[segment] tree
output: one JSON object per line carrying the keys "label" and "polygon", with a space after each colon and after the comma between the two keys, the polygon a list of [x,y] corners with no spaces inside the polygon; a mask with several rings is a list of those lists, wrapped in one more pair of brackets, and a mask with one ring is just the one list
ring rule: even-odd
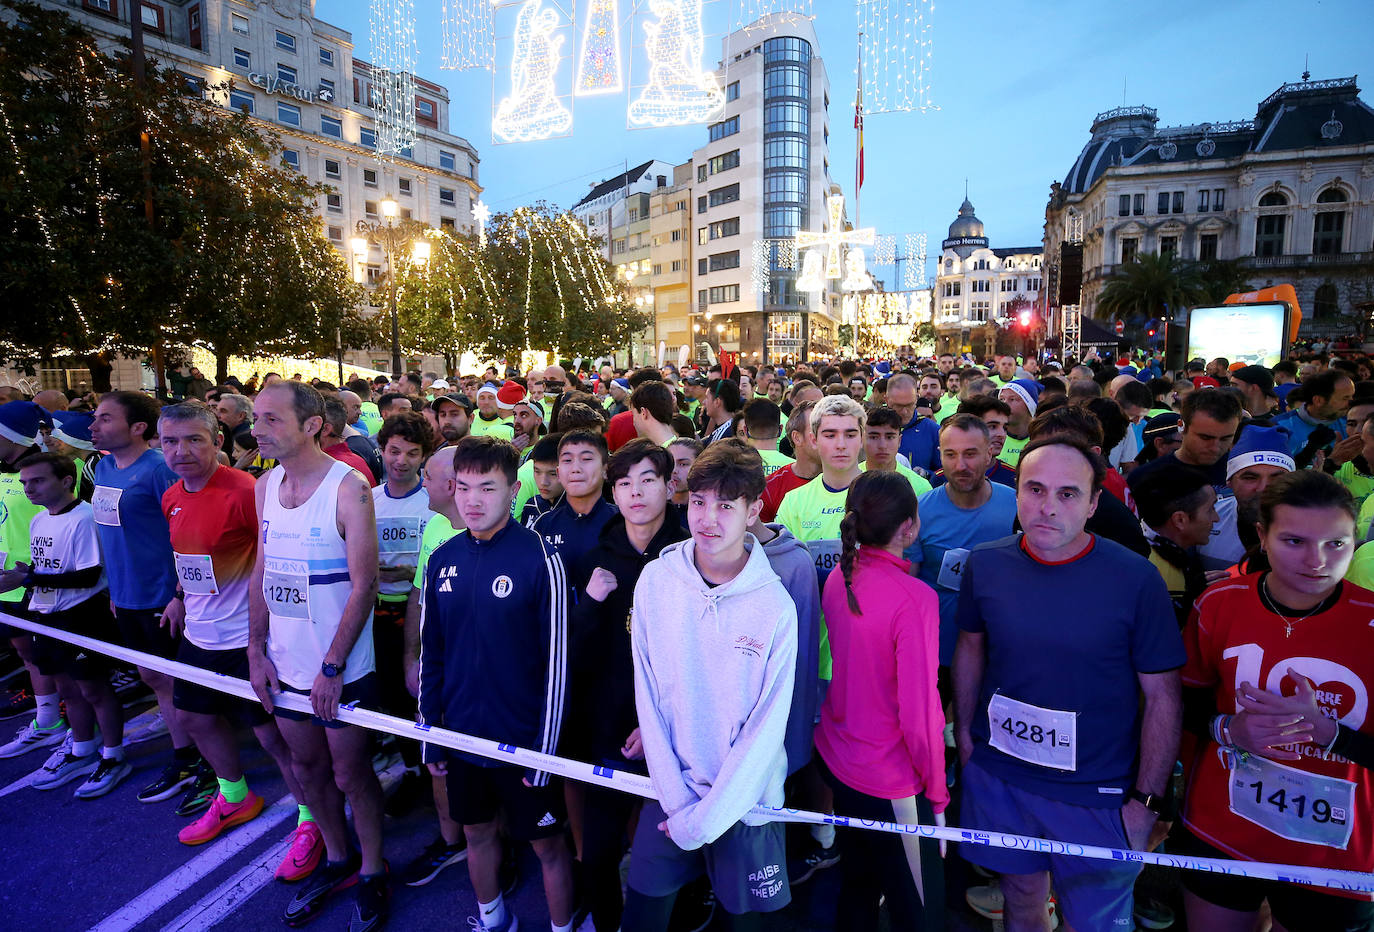
{"label": "tree", "polygon": [[1219,305],[1231,294],[1250,290],[1250,274],[1240,260],[1227,260],[1214,259],[1199,261],[1194,267],[1199,291],[1198,302],[1205,305]]}
{"label": "tree", "polygon": [[1132,262],[1126,263],[1110,276],[1098,299],[1097,306],[1104,313],[1121,316],[1149,317],[1169,317],[1175,309],[1196,305],[1203,294],[1196,269],[1179,261],[1171,254],[1144,253]]}
{"label": "tree", "polygon": [[[280,144],[245,115],[229,116],[177,71],[150,65],[142,88],[130,79],[128,62],[102,54],[94,38],[66,15],[19,0],[0,0],[7,15],[0,23],[0,209],[12,221],[0,226],[0,301],[13,312],[0,320],[0,353],[24,367],[62,355],[87,356],[95,373],[115,353],[138,354],[167,343],[208,345],[223,365],[230,354],[315,353],[333,347],[336,332],[362,342],[371,328],[356,308],[358,293],[312,211],[321,189],[268,160]],[[145,183],[139,136],[149,133],[149,181]],[[144,213],[145,196],[152,201],[152,220]]]}
{"label": "tree", "polygon": [[485,248],[472,237],[439,231],[428,265],[397,270],[406,346],[428,345],[448,358],[467,349],[486,357],[513,360],[524,350],[548,350],[564,356],[590,358],[607,355],[649,325],[650,315],[636,308],[600,251],[600,245],[576,218],[542,203],[493,216],[488,223]]}

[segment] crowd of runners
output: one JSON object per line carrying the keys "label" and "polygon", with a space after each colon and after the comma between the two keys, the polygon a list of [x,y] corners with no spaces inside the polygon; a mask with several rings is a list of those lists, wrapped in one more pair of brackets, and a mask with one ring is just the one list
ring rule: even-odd
{"label": "crowd of runners", "polygon": [[[949,895],[1014,930],[1168,928],[1174,911],[1139,887],[1140,862],[938,841],[827,824],[786,828],[753,810],[784,805],[862,820],[939,824],[1107,847],[1374,872],[1374,590],[1374,395],[1371,361],[1315,355],[1266,367],[1196,359],[1175,372],[1141,355],[1066,365],[1020,357],[888,359],[791,366],[514,371],[325,384],[271,374],[247,383],[181,379],[182,396],[0,392],[0,612],[252,683],[258,703],[140,667],[171,748],[138,800],[178,806],[181,845],[204,845],[263,812],[240,757],[246,740],[262,745],[300,808],[294,839],[278,869],[286,926],[305,925],[342,889],[356,897],[350,930],[380,929],[394,896],[416,896],[448,867],[465,863],[482,930],[516,929],[513,862],[526,843],[536,855],[553,932],[687,929],[767,929],[818,870],[840,874],[837,914],[807,921],[846,930],[943,929]],[[11,626],[5,655],[26,674],[2,713],[22,724],[0,759],[35,753],[32,788],[96,800],[129,780],[122,662]],[[1371,896],[1222,874],[1177,871],[1188,928],[1210,932],[1374,930]],[[338,719],[353,706],[651,779],[654,801],[414,740],[392,740]],[[387,863],[387,815],[432,806],[435,840],[413,864]],[[399,754],[405,775],[385,793],[376,768],[387,750]],[[309,699],[310,714],[280,704],[286,693]]]}

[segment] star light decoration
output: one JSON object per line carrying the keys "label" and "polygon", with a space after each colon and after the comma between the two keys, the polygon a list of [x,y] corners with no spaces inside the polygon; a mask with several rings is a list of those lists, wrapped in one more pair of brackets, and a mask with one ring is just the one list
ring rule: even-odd
{"label": "star light decoration", "polygon": [[582,35],[582,43],[574,91],[579,97],[618,92],[623,87],[620,42],[620,18],[618,0],[590,0]]}
{"label": "star light decoration", "polygon": [[492,17],[492,0],[444,0],[442,16],[443,50],[441,68],[450,70],[493,69],[495,57],[494,36]]}
{"label": "star light decoration", "polygon": [[657,19],[643,24],[645,36],[643,49],[649,62],[649,79],[628,109],[627,121],[630,127],[664,127],[706,122],[718,118],[724,111],[725,96],[714,73],[703,68],[704,36],[702,21],[702,0],[649,0],[649,9]]}
{"label": "star light decoration", "polygon": [[932,67],[932,28],[933,0],[857,0],[856,6],[861,48],[864,112],[868,114],[919,111],[939,109],[930,99],[930,74]]}
{"label": "star light decoration", "polygon": [[[796,234],[795,247],[799,254],[805,251],[802,274],[795,285],[799,291],[815,293],[824,290],[826,280],[842,279],[841,288],[847,291],[861,291],[873,288],[871,277],[867,274],[864,251],[857,247],[874,245],[876,236],[873,227],[849,231],[844,228],[844,195],[827,196],[828,229],[821,231],[800,231]],[[826,251],[823,258],[820,250]]]}
{"label": "star light decoration", "polygon": [[415,97],[415,79],[416,43],[414,29],[415,17],[413,0],[370,0],[370,34],[373,62],[371,100],[375,120],[377,151],[382,154],[399,154],[413,146],[416,138]]}
{"label": "star light decoration", "polygon": [[473,208],[472,213],[474,220],[477,224],[479,239],[479,247],[485,248],[487,240],[486,227],[487,222],[490,218],[491,214],[490,210],[485,203],[479,200]]}
{"label": "star light decoration", "polygon": [[555,34],[572,20],[554,4],[544,5],[544,0],[525,0],[519,5],[513,38],[510,92],[495,108],[492,124],[494,140],[502,143],[525,142],[549,138],[571,131],[574,116],[558,94],[556,81],[562,58],[562,46],[567,36]]}

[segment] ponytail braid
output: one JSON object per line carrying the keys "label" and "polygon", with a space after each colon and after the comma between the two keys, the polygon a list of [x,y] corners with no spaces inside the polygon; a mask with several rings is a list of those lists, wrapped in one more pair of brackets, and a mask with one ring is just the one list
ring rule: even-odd
{"label": "ponytail braid", "polygon": [[846,590],[846,594],[850,610],[857,615],[862,614],[852,588],[853,567],[858,545],[857,532],[859,518],[855,511],[849,510],[840,523],[840,532],[842,547],[840,558],[840,567]]}

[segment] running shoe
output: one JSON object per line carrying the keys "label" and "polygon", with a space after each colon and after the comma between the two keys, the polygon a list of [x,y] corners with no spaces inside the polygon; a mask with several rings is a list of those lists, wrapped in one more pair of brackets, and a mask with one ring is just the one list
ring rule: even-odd
{"label": "running shoe", "polygon": [[505,922],[500,925],[486,925],[479,916],[469,916],[467,920],[468,927],[475,932],[518,932],[519,923],[512,909],[508,905]]}
{"label": "running shoe", "polygon": [[92,799],[101,797],[112,791],[116,785],[132,772],[132,766],[122,758],[108,758],[102,757],[97,767],[75,792],[75,797],[81,799]]}
{"label": "running shoe", "polygon": [[420,855],[406,867],[401,876],[404,884],[411,887],[418,887],[428,884],[445,868],[463,862],[467,855],[465,838],[461,837],[458,843],[450,845],[440,837],[426,847]]}
{"label": "running shoe", "polygon": [[155,710],[143,713],[128,720],[125,725],[124,740],[125,745],[129,746],[150,741],[168,734],[169,729],[160,713]]}
{"label": "running shoe", "polygon": [[113,690],[124,708],[129,708],[140,703],[154,700],[152,692],[134,671],[122,669],[116,669],[110,673],[110,682]]}
{"label": "running shoe", "polygon": [[138,793],[137,798],[140,802],[147,803],[160,802],[171,798],[197,780],[200,761],[183,761],[174,759],[163,770],[157,779]]}
{"label": "running shoe", "polygon": [[289,851],[276,870],[275,878],[284,882],[295,882],[308,877],[320,863],[325,853],[325,847],[322,835],[313,821],[306,821],[297,826]]}
{"label": "running shoe", "polygon": [[840,854],[836,845],[824,848],[815,844],[803,858],[790,859],[788,863],[788,876],[790,886],[797,886],[807,881],[818,871],[834,866],[840,859]]}
{"label": "running shoe", "polygon": [[36,707],[36,702],[33,694],[27,687],[8,690],[0,694],[0,721],[12,719],[33,711]]}
{"label": "running shoe", "polygon": [[38,726],[36,719],[31,719],[26,725],[19,729],[13,740],[0,747],[0,759],[14,758],[39,748],[49,747],[62,743],[68,728],[66,721],[60,718],[52,727],[44,728]]}
{"label": "running shoe", "polygon": [[[1003,920],[1004,896],[997,880],[987,885],[971,887],[966,890],[965,899],[972,910],[982,917],[996,921]],[[1058,928],[1057,902],[1052,894],[1047,901],[1047,911],[1050,918],[1051,929]]]}
{"label": "running shoe", "polygon": [[221,793],[215,796],[208,810],[200,818],[183,828],[178,834],[178,840],[183,844],[190,846],[200,845],[211,841],[230,828],[243,824],[257,817],[263,809],[264,802],[261,796],[249,791],[246,797],[238,803],[229,803]]}
{"label": "running shoe", "polygon": [[208,764],[203,764],[199,769],[196,780],[186,792],[175,811],[176,815],[187,818],[199,815],[209,809],[213,800],[219,792],[219,784],[213,771]]}
{"label": "running shoe", "polygon": [[69,731],[61,746],[52,753],[44,764],[37,772],[31,785],[36,789],[45,790],[54,789],[74,780],[92,773],[99,765],[101,757],[97,751],[82,758],[72,753],[72,739]]}
{"label": "running shoe", "polygon": [[385,866],[380,874],[365,876],[359,875],[358,880],[354,914],[349,923],[349,932],[372,932],[382,927],[386,920],[389,909],[390,891],[390,868]]}
{"label": "running shoe", "polygon": [[1150,930],[1161,930],[1171,928],[1175,922],[1175,914],[1171,908],[1157,899],[1150,897],[1143,897],[1137,896],[1134,902],[1134,916],[1136,923],[1140,928]]}
{"label": "running shoe", "polygon": [[303,884],[286,908],[282,918],[286,925],[293,928],[303,926],[318,915],[322,910],[327,899],[333,893],[357,884],[360,856],[354,852],[346,860],[336,863],[322,862]]}

